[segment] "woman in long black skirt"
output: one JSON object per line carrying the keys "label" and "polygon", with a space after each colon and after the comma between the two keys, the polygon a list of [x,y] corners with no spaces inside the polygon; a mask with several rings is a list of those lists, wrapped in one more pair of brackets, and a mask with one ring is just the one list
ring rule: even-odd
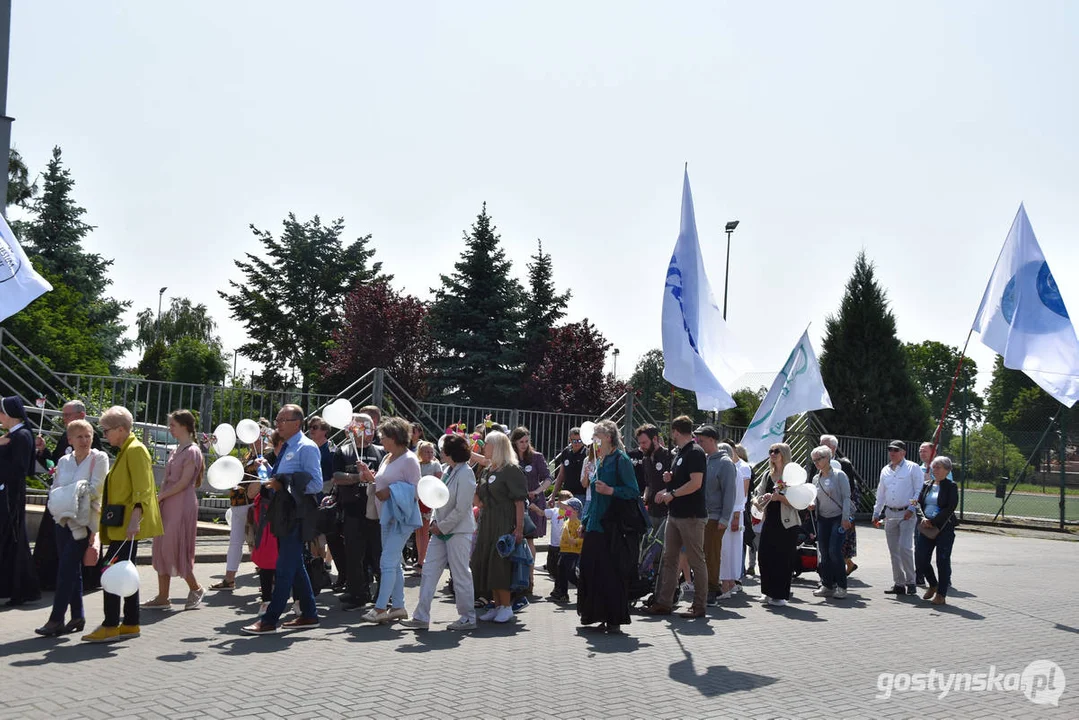
{"label": "woman in long black skirt", "polygon": [[782,481],[784,467],[791,462],[791,452],[787,443],[772,444],[769,453],[769,472],[761,484],[762,492],[753,502],[764,511],[758,555],[763,598],[770,606],[785,606],[790,596],[794,556],[800,519],[798,511],[791,506],[783,494],[785,490]]}
{"label": "woman in long black skirt", "polygon": [[[599,465],[593,486],[593,495],[583,520],[584,539],[580,561],[578,591],[578,613],[584,626],[598,623],[598,632],[620,633],[620,626],[630,624],[628,588],[637,559],[637,545],[633,535],[620,532],[623,523],[607,515],[614,499],[636,502],[640,492],[631,460],[623,449],[618,428],[610,421],[602,421],[596,424],[594,437],[598,448]],[[629,508],[634,514],[640,514],[635,505]],[[620,512],[623,506],[614,505]]]}

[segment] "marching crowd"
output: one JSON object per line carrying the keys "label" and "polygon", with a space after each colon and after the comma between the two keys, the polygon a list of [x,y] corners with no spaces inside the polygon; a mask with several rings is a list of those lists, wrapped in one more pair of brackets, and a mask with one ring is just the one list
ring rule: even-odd
{"label": "marching crowd", "polygon": [[[839,601],[847,597],[847,577],[858,568],[855,517],[862,486],[833,436],[825,435],[811,454],[816,501],[804,510],[788,500],[784,469],[793,462],[790,446],[772,444],[766,470],[755,483],[745,450],[709,425],[696,426],[686,415],[672,421],[670,450],[652,425],[636,429],[636,448],[626,452],[618,426],[607,420],[596,422],[591,442],[584,443],[579,427],[570,430],[567,446],[550,463],[532,446],[529,430],[483,423],[470,434],[464,425],[451,426],[436,444],[424,440],[422,427],[368,405],[355,412],[344,443],[332,447],[329,423],[286,404],[246,451],[244,481],[230,492],[230,537],[224,578],[204,589],[194,575],[198,495],[206,468],[193,413],[181,409],[169,414],[168,427],[178,443],[156,488],[150,452],[134,434],[131,412],[116,405],[100,415],[99,437],[78,400],[64,405],[65,432],[51,451],[31,432],[22,399],[8,396],[0,402],[0,492],[0,595],[14,606],[40,598],[39,585],[55,589],[51,615],[36,632],[44,637],[84,631],[83,593],[98,583],[102,567],[137,556],[147,540],[158,581],[155,596],[141,603],[138,590],[124,598],[103,588],[103,622],[81,638],[92,643],[138,637],[140,612],[171,608],[171,578],[182,578],[188,587],[184,609],[198,608],[207,591],[233,591],[246,545],[259,575],[262,603],[257,617],[241,631],[252,636],[319,626],[315,596],[328,584],[345,611],[357,610],[362,621],[428,629],[433,599],[446,569],[458,616],[448,629],[470,631],[480,622],[509,623],[534,596],[536,540],[549,539],[545,568],[555,582],[549,601],[568,604],[574,586],[580,623],[597,631],[620,634],[635,600],[651,615],[671,615],[679,600],[689,601],[682,618],[705,618],[706,608],[734,597],[746,575],[759,575],[762,600],[771,607],[787,605],[800,547],[815,542],[820,585],[812,595]],[[937,605],[947,602],[958,498],[950,461],[925,442],[919,450],[922,466],[907,459],[904,442],[892,441],[876,492],[872,523],[885,529],[894,579],[888,594],[915,594],[923,583],[925,599]],[[25,523],[26,480],[45,459],[56,462],[47,508],[32,556]],[[404,599],[405,559],[421,577],[419,600],[409,615]],[[116,451],[113,458],[101,450],[101,439]],[[438,488],[438,504],[423,489]]]}

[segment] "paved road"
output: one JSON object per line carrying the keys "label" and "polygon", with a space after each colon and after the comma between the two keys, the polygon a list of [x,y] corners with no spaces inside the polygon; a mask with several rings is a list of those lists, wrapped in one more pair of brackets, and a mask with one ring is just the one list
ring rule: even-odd
{"label": "paved road", "polygon": [[[627,638],[578,633],[573,610],[537,602],[510,627],[485,625],[471,637],[444,630],[455,614],[447,596],[435,604],[433,631],[419,635],[394,627],[362,626],[356,613],[338,612],[328,592],[318,598],[325,611],[322,627],[306,633],[256,638],[240,636],[237,629],[253,618],[256,596],[255,577],[246,574],[236,593],[216,595],[199,611],[144,614],[143,637],[125,643],[91,646],[72,638],[40,639],[31,630],[46,620],[46,608],[0,610],[0,718],[293,718],[617,717],[1026,718],[1079,717],[1079,545],[1069,542],[960,532],[954,555],[956,589],[948,607],[935,610],[916,598],[893,600],[882,594],[891,579],[882,532],[861,529],[861,555],[850,598],[841,605],[812,598],[812,585],[799,585],[790,608],[775,611],[744,599],[710,610],[707,622],[643,618],[631,624]],[[1037,659],[1057,662],[1068,681],[1058,706],[1033,704],[1020,690],[933,692],[906,690],[910,673],[1020,673]],[[100,595],[88,597],[88,620],[95,625],[101,618]],[[205,581],[223,571],[221,564],[205,564],[196,571]],[[409,580],[408,605],[414,602],[418,580]],[[153,583],[151,568],[142,567],[144,587]],[[545,579],[537,584],[545,594],[551,586]],[[1016,681],[997,675],[1003,687]]]}

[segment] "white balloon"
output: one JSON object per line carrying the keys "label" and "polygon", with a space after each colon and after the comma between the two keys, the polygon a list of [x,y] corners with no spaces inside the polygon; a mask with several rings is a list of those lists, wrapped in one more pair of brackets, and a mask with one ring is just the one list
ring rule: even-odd
{"label": "white balloon", "polygon": [[784,484],[790,487],[798,486],[806,483],[807,479],[807,472],[805,468],[795,463],[789,463],[784,467],[782,480]]}
{"label": "white balloon", "polygon": [[593,421],[585,421],[580,428],[580,435],[582,442],[586,445],[591,444],[594,438],[595,424]]}
{"label": "white balloon", "polygon": [[207,479],[210,486],[217,490],[230,490],[234,488],[243,480],[244,472],[243,465],[239,459],[230,455],[226,455],[217,459],[209,468],[207,472]]}
{"label": "white balloon", "polygon": [[347,428],[352,420],[353,408],[351,403],[348,399],[342,398],[338,398],[328,405],[323,409],[322,418],[333,427],[341,429]]}
{"label": "white balloon", "polygon": [[422,503],[432,509],[438,509],[446,505],[449,499],[449,490],[445,483],[440,479],[434,476],[428,476],[422,477],[417,488],[417,495]]}
{"label": "white balloon", "polygon": [[233,514],[233,508],[229,507],[226,511],[224,517],[226,526],[231,528],[232,524]]}
{"label": "white balloon", "polygon": [[226,423],[218,425],[213,433],[215,440],[213,447],[216,454],[220,456],[228,455],[232,451],[235,446],[236,440],[236,433],[232,426]]}
{"label": "white balloon", "polygon": [[800,510],[804,510],[815,501],[817,493],[817,488],[813,484],[803,484],[790,487],[785,491],[785,496],[793,508]]}
{"label": "white balloon", "polygon": [[243,419],[237,424],[235,433],[240,442],[247,444],[253,443],[258,439],[261,429],[257,422],[251,419]]}
{"label": "white balloon", "polygon": [[108,567],[101,575],[100,582],[102,589],[106,592],[123,597],[128,597],[138,592],[139,588],[139,575],[136,566],[129,560],[124,560]]}
{"label": "white balloon", "polygon": [[763,511],[758,508],[756,504],[750,504],[750,512],[753,518],[760,520],[764,517]]}

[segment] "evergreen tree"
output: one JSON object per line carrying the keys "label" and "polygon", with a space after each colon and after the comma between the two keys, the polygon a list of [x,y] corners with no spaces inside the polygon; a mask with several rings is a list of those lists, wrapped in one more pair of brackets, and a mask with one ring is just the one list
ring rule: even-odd
{"label": "evergreen tree", "polygon": [[930,432],[930,410],[922,392],[911,377],[907,356],[896,334],[896,324],[885,294],[875,280],[873,267],[862,250],[856,261],[837,315],[830,315],[826,321],[826,330],[820,362],[822,377],[835,406],[834,410],[817,411],[823,423],[833,434],[869,437],[915,439],[928,437]]}
{"label": "evergreen tree", "polygon": [[[106,274],[113,261],[83,250],[82,242],[94,228],[83,221],[85,209],[77,205],[72,197],[74,182],[68,169],[63,166],[60,147],[55,147],[42,180],[42,192],[32,205],[33,219],[19,224],[24,249],[55,286],[62,285],[78,293],[85,311],[85,323],[91,337],[97,346],[96,355],[107,362],[111,370],[116,371],[118,361],[131,346],[131,341],[121,339],[125,329],[122,316],[130,304],[107,297],[105,293],[111,281]],[[76,363],[82,365],[93,364],[95,358],[87,357]]]}
{"label": "evergreen tree", "polygon": [[30,181],[29,169],[18,150],[12,147],[9,152],[9,160],[7,200],[7,205],[27,207],[36,196],[38,192],[37,180]]}
{"label": "evergreen tree", "polygon": [[466,248],[452,275],[441,275],[442,286],[436,290],[429,317],[430,326],[437,348],[432,363],[431,388],[436,395],[449,402],[507,407],[517,397],[521,382],[521,363],[520,359],[522,287],[510,274],[511,262],[507,260],[484,203],[483,208],[469,232],[464,237]]}
{"label": "evergreen tree", "polygon": [[[565,315],[571,292],[557,293],[554,287],[551,254],[543,252],[541,241],[537,241],[537,251],[527,266],[529,286],[524,296],[523,309],[523,337],[521,346],[524,350],[522,378],[524,383],[528,383],[544,361],[544,355],[554,327]],[[523,407],[530,407],[526,392],[522,397]]]}
{"label": "evergreen tree", "polygon": [[301,224],[291,212],[283,223],[284,230],[278,239],[252,225],[251,229],[264,248],[260,254],[245,253],[246,259],[234,261],[244,276],[241,282],[229,281],[233,293],[217,292],[229,306],[233,318],[245,325],[250,340],[238,349],[241,354],[265,366],[258,380],[270,389],[282,388],[298,374],[301,391],[306,394],[318,381],[335,331],[341,323],[343,302],[348,291],[380,276],[381,262],[369,263],[375,249],[367,249],[371,236],[367,235],[346,246],[342,241],[343,218],[323,226],[318,216]]}

